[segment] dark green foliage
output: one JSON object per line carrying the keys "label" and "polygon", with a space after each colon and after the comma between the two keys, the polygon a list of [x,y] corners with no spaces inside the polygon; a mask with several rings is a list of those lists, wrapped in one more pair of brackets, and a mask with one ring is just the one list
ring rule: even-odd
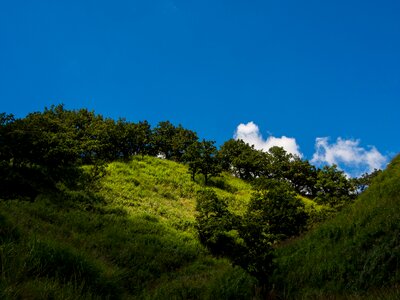
{"label": "dark green foliage", "polygon": [[226,202],[222,201],[211,189],[198,192],[196,208],[198,212],[196,219],[200,240],[213,254],[226,256],[235,264],[240,266],[258,280],[265,294],[269,283],[269,278],[274,268],[273,261],[274,254],[273,243],[298,234],[306,227],[308,217],[304,210],[303,204],[297,199],[287,183],[275,180],[258,181],[258,192],[254,194],[243,217],[233,215],[228,209]]}
{"label": "dark green foliage", "polygon": [[316,195],[316,189],[317,175],[318,173],[316,167],[310,164],[308,160],[303,160],[296,156],[292,156],[294,157],[290,160],[289,167],[285,176],[291,184],[295,191],[299,194],[307,197],[314,198]]}
{"label": "dark green foliage", "polygon": [[[218,198],[214,191],[207,189],[198,192],[196,209],[198,213],[196,217],[197,224],[196,225],[200,240],[214,255],[227,257],[236,265],[240,266],[250,274],[255,276],[259,281],[262,272],[262,278],[270,274],[269,264],[273,261],[269,255],[272,248],[265,248],[263,244],[261,253],[259,252],[257,246],[265,241],[258,240],[251,244],[250,239],[254,234],[249,232],[252,227],[246,219],[243,220],[229,212],[226,202]],[[246,244],[240,239],[244,237]],[[267,267],[269,272],[264,272]],[[261,260],[263,259],[269,260],[266,262]],[[239,234],[243,235],[239,238]],[[270,247],[269,243],[266,247]],[[264,266],[268,263],[268,267]],[[257,239],[258,236],[253,238]]]}
{"label": "dark green foliage", "polygon": [[175,134],[175,131],[176,127],[168,121],[162,121],[164,122],[159,122],[157,126],[153,129],[152,142],[153,143],[156,154],[160,154],[164,156],[165,156],[166,159],[170,159],[173,155],[172,150],[172,141]]}
{"label": "dark green foliage", "polygon": [[299,156],[288,153],[281,147],[274,146],[276,147],[271,147],[265,155],[265,164],[263,168],[262,176],[271,179],[284,180],[290,183],[293,189],[299,194],[307,197],[314,198],[316,195],[317,169],[306,160],[302,160]]}
{"label": "dark green foliage", "polygon": [[[199,140],[195,132],[161,121],[153,131],[147,122],[132,123],[122,119],[115,121],[84,109],[70,111],[59,105],[18,119],[4,113],[0,114],[0,199],[28,199],[33,201],[0,201],[2,212],[0,216],[0,298],[42,299],[61,298],[134,298],[249,299],[255,295],[250,291],[256,277],[264,296],[270,283],[289,292],[296,291],[303,285],[312,290],[321,284],[326,291],[365,290],[371,286],[396,285],[399,281],[399,212],[392,202],[398,200],[398,182],[377,171],[351,181],[334,166],[317,169],[308,162],[275,146],[267,152],[259,151],[240,140],[231,140],[225,143],[218,153],[213,141]],[[314,230],[316,242],[286,255],[279,242],[302,233],[310,215],[312,226],[346,206],[343,212],[351,212]],[[197,193],[197,214],[195,223],[193,197],[202,186],[189,180],[188,169],[193,180],[201,178],[210,188]],[[250,200],[250,184],[229,177],[225,171],[220,177],[221,168],[253,184],[256,191]],[[372,183],[372,188],[365,191],[353,208],[352,204],[356,195]],[[382,202],[375,207],[369,202],[359,204],[370,196]],[[210,258],[209,253],[229,259],[234,268],[224,260]],[[210,252],[202,247],[195,238],[195,228],[201,242]],[[150,158],[146,154],[165,157],[170,160]],[[303,264],[303,260],[315,268],[311,271]],[[187,163],[188,167],[174,163],[169,160]],[[303,268],[292,272],[293,266]],[[395,160],[391,168],[398,168]],[[303,203],[307,203],[307,216]]]}
{"label": "dark green foliage", "polygon": [[230,232],[235,226],[235,218],[229,211],[226,202],[218,198],[214,191],[210,189],[206,189],[198,192],[197,196],[196,209],[198,213],[196,217],[197,224],[197,228],[200,240],[213,254],[218,255],[226,256],[230,257],[235,250],[235,239]]}
{"label": "dark green foliage", "polygon": [[307,215],[304,210],[303,204],[295,197],[288,184],[275,180],[264,180],[258,184],[258,191],[253,196],[249,204],[247,211],[242,220],[241,228],[239,226],[239,236],[243,239],[245,251],[235,259],[235,262],[240,265],[252,275],[257,278],[264,289],[269,285],[269,278],[274,268],[273,260],[274,256],[273,244],[280,240],[297,235],[305,228],[307,221]]}
{"label": "dark green foliage", "polygon": [[[400,157],[396,157],[386,170],[376,177],[371,185],[354,203],[343,210],[335,217],[308,234],[304,238],[279,249],[276,262],[278,266],[275,273],[274,280],[278,289],[290,298],[302,297],[309,298],[319,295],[323,298],[328,298],[340,293],[347,295],[354,292],[361,293],[363,299],[366,294],[373,293],[375,289],[386,289],[385,294],[400,282],[400,193],[400,187],[398,179],[400,174]],[[391,299],[388,295],[383,297]]]}
{"label": "dark green foliage", "polygon": [[7,165],[6,162],[8,162],[12,157],[12,155],[10,147],[10,128],[15,121],[14,117],[13,115],[9,115],[5,113],[0,113],[0,161],[1,165],[0,166],[0,170]]}
{"label": "dark green foliage", "polygon": [[[23,119],[14,119],[12,115],[1,113],[0,119],[0,196],[4,198],[26,198],[34,200],[36,196],[44,192],[57,190],[56,186],[60,183],[76,188],[83,176],[81,166],[87,164],[98,166],[94,168],[100,170],[103,163],[121,159],[127,160],[134,155],[141,155],[150,154],[154,155],[163,154],[167,158],[180,161],[190,145],[198,139],[195,132],[185,129],[181,126],[176,127],[169,122],[162,122],[152,131],[147,121],[136,123],[129,122],[124,119],[117,120],[107,119],[86,109],[74,110],[66,110],[63,105],[47,107],[43,112],[30,113]],[[207,175],[214,174],[213,168],[207,165],[207,168],[202,167],[201,171]]]}
{"label": "dark green foliage", "polygon": [[135,123],[128,122],[124,119],[120,119],[116,122],[107,118],[102,125],[104,131],[100,136],[101,148],[99,153],[100,158],[110,161],[120,158],[127,160],[134,155],[144,155],[152,152],[151,145],[152,134],[150,124],[146,121]]}
{"label": "dark green foliage", "polygon": [[153,151],[153,145],[151,144],[152,134],[151,128],[150,124],[146,121],[140,121],[139,123],[133,124],[134,128],[133,147],[133,154],[139,155],[151,155]]}
{"label": "dark green foliage", "polygon": [[258,176],[262,173],[262,169],[265,162],[264,155],[263,153],[254,149],[254,146],[247,145],[244,141],[231,139],[224,143],[221,147],[218,153],[218,157],[221,162],[221,165],[224,170],[231,172],[240,178],[246,180],[250,180]]}
{"label": "dark green foliage", "polygon": [[292,160],[295,157],[291,154],[286,152],[282,147],[274,146],[269,149],[265,156],[266,160],[265,166],[263,168],[263,176],[267,178],[280,180],[279,179],[287,178],[290,168]]}
{"label": "dark green foliage", "polygon": [[152,142],[156,155],[163,155],[167,159],[171,159],[177,161],[182,161],[182,157],[185,153],[187,148],[196,141],[198,140],[197,134],[195,132],[185,129],[181,126],[176,127],[168,121],[164,121],[159,123],[153,130],[153,138]]}
{"label": "dark green foliage", "polygon": [[188,164],[189,172],[191,173],[191,177],[193,181],[195,181],[195,177],[198,172],[200,171],[201,157],[201,146],[199,141],[196,141],[189,146],[183,157],[183,161]]}
{"label": "dark green foliage", "polygon": [[197,134],[194,132],[190,130],[183,128],[180,124],[175,130],[175,135],[173,136],[172,143],[172,156],[173,160],[177,161],[182,162],[182,158],[183,156],[186,152],[188,147],[198,140]]}
{"label": "dark green foliage", "polygon": [[259,223],[261,217],[256,212],[252,213],[248,212],[243,219],[241,225],[238,230],[239,232],[239,236],[242,240],[242,242],[232,257],[232,261],[241,267],[257,279],[260,285],[264,289],[263,293],[265,293],[269,283],[269,278],[274,268],[273,260],[274,254],[273,244],[276,240],[276,236],[270,233],[269,227],[269,223]]}
{"label": "dark green foliage", "polygon": [[383,171],[375,169],[373,172],[369,173],[365,173],[359,177],[357,178],[352,179],[352,183],[353,183],[357,192],[357,193],[361,193],[367,189],[371,184],[374,178],[375,178]]}
{"label": "dark green foliage", "polygon": [[217,156],[217,150],[215,146],[214,147],[215,141],[208,141],[204,140],[200,142],[197,141],[193,143],[188,147],[187,151],[183,157],[183,160],[188,164],[189,170],[192,175],[192,180],[194,180],[196,174],[203,174],[205,181],[205,185],[209,184],[208,183],[208,179],[213,176],[217,176],[221,171],[220,165]]}
{"label": "dark green foliage", "polygon": [[254,220],[252,222],[260,224],[259,226],[268,226],[267,231],[271,234],[275,236],[275,239],[281,240],[292,236],[296,236],[305,229],[308,217],[304,210],[304,204],[299,200],[289,184],[285,182],[272,179],[260,179],[257,183],[256,188],[258,191],[254,194],[248,207],[248,210],[245,218]]}
{"label": "dark green foliage", "polygon": [[[160,155],[168,159],[187,163],[194,181],[196,174],[202,174],[207,186],[210,177],[220,174],[221,168],[232,173],[240,178],[250,181],[261,177],[288,181],[299,194],[312,198],[317,197],[318,202],[339,208],[348,202],[355,192],[348,180],[332,167],[317,170],[306,161],[286,152],[283,148],[273,147],[266,152],[260,151],[240,140],[228,140],[218,152],[213,141],[199,140],[196,133],[181,126],[176,126],[168,121],[160,122],[153,130],[146,121],[134,123],[122,119],[114,120],[105,118],[86,109],[74,110],[66,110],[62,104],[47,108],[42,112],[35,112],[21,119],[14,119],[12,115],[4,113],[0,115],[0,194],[3,198],[25,198],[33,200],[41,193],[57,190],[56,186],[60,183],[76,189],[83,175],[80,166],[90,164],[101,167],[104,163],[121,159],[128,160],[134,155]],[[357,181],[359,189],[366,187],[361,178]]]}
{"label": "dark green foliage", "polygon": [[3,186],[1,192],[2,196],[10,198],[18,195],[27,196],[34,200],[36,195],[48,189],[54,189],[57,182],[63,181],[67,184],[74,183],[80,172],[77,167],[77,162],[80,158],[79,147],[79,141],[75,133],[75,127],[71,125],[72,120],[70,112],[64,110],[63,106],[59,106],[47,109],[42,113],[31,113],[26,118],[15,120],[14,122],[7,124],[2,133],[4,138],[3,140],[8,154],[2,158],[2,163],[3,167],[0,175]]}
{"label": "dark green foliage", "polygon": [[326,166],[318,171],[317,180],[315,186],[316,192],[317,190],[315,201],[318,203],[324,204],[338,209],[342,207],[352,201],[355,197],[355,189],[350,180],[346,178],[343,171],[338,170],[334,164],[333,166]]}
{"label": "dark green foliage", "polygon": [[273,179],[290,183],[291,187],[299,194],[311,198],[316,198],[316,201],[322,204],[330,205],[336,209],[340,208],[351,201],[355,195],[355,191],[353,182],[344,176],[343,172],[339,171],[335,166],[322,168],[318,170],[307,161],[295,155],[288,153],[281,147],[272,147],[266,152],[260,151],[240,140],[235,140],[231,139],[223,144],[218,153],[218,157],[224,170],[228,171],[242,179],[250,181],[257,180],[261,178]]}

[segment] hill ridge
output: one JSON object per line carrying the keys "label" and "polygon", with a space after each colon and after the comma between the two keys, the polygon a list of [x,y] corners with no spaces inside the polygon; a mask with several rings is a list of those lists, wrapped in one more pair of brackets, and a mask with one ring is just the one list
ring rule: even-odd
{"label": "hill ridge", "polygon": [[396,156],[388,166],[386,170],[376,177],[370,187],[358,197],[355,203],[346,208],[335,217],[291,244],[278,250],[277,258],[278,270],[275,275],[275,283],[280,286],[280,290],[285,290],[287,298],[299,294],[305,297],[325,296],[346,293],[363,293],[368,290],[381,289],[378,293],[385,293],[389,299],[396,299],[400,294],[398,288],[391,290],[400,280],[400,156]]}

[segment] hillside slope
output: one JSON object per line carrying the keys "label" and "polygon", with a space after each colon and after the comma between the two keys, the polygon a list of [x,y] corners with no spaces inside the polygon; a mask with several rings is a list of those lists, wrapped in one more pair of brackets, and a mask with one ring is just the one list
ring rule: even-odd
{"label": "hillside slope", "polygon": [[[186,166],[169,161],[150,157],[135,157],[129,162],[113,162],[106,167],[106,174],[100,181],[95,191],[73,191],[61,187],[62,193],[50,195],[41,195],[33,202],[14,200],[0,201],[0,299],[119,299],[210,299],[221,298],[250,299],[255,281],[239,268],[233,268],[227,260],[212,258],[197,240],[194,227],[195,194],[203,185],[191,181]],[[227,175],[212,180],[213,189],[222,197],[228,198],[230,209],[240,214],[250,197],[250,186],[242,181]]]}
{"label": "hillside slope", "polygon": [[313,297],[322,298],[355,294],[364,299],[368,296],[372,299],[400,299],[399,285],[400,281],[400,155],[391,162],[386,170],[375,179],[370,187],[358,198],[354,204],[343,211],[336,217],[299,239],[277,250],[277,262],[278,268],[274,276],[275,287],[284,298],[306,298]]}

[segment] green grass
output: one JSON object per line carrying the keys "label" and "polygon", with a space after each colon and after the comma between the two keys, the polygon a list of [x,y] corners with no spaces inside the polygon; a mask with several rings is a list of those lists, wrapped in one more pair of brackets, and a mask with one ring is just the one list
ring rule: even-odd
{"label": "green grass", "polygon": [[355,299],[365,296],[366,291],[374,291],[375,295],[382,293],[389,299],[394,299],[400,294],[397,287],[400,279],[400,157],[397,157],[382,174],[376,178],[370,188],[361,195],[353,205],[340,212],[337,216],[318,227],[302,238],[295,241],[278,249],[276,262],[278,266],[274,279],[277,288],[284,297],[291,298],[326,298],[330,296],[340,299],[352,296]]}
{"label": "green grass", "polygon": [[[200,175],[192,182],[186,166],[166,160],[149,157],[134,157],[130,162],[115,162],[106,166],[106,175],[90,190],[73,191],[61,186],[58,194],[41,194],[32,202],[17,200],[0,200],[0,299],[256,299],[255,280],[239,268],[232,266],[227,260],[211,257],[197,239],[195,227],[195,194],[204,187],[204,179]],[[388,169],[375,179],[374,183],[354,204],[335,215],[325,207],[303,197],[299,197],[312,219],[310,232],[295,240],[282,243],[277,250],[276,263],[278,268],[273,277],[274,287],[273,294],[281,298],[314,299],[398,299],[400,274],[400,158],[396,158]],[[251,185],[225,173],[210,180],[210,187],[227,202],[230,210],[238,215],[243,215],[251,196]],[[330,217],[328,221],[321,223],[326,217]]]}
{"label": "green grass", "polygon": [[[113,162],[106,167],[106,176],[98,183],[96,192],[72,191],[62,186],[60,194],[40,195],[34,202],[20,201],[0,201],[0,298],[9,299],[164,299],[213,299],[216,294],[221,299],[247,299],[253,294],[254,280],[238,268],[233,268],[228,261],[211,257],[198,241],[194,227],[195,219],[195,195],[203,186],[201,177],[192,182],[186,166],[169,161],[150,157],[135,157],[129,162]],[[212,188],[222,197],[227,199],[231,210],[241,213],[250,197],[251,187],[247,184],[224,173],[221,177],[211,179]]]}
{"label": "green grass", "polygon": [[298,199],[302,201],[304,205],[305,212],[308,214],[309,218],[308,222],[308,226],[307,226],[309,230],[319,226],[322,222],[326,220],[335,216],[336,214],[336,210],[326,205],[319,204],[312,200],[303,196],[299,195],[298,194]]}

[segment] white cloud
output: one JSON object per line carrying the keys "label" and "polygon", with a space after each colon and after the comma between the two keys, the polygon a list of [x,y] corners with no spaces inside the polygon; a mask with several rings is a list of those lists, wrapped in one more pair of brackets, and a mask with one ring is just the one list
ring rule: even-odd
{"label": "white cloud", "polygon": [[[357,177],[366,172],[371,172],[375,169],[382,169],[386,167],[389,158],[383,155],[377,150],[375,146],[369,146],[365,148],[360,146],[360,140],[337,138],[336,142],[330,144],[329,137],[318,137],[315,142],[315,152],[310,162],[318,166],[327,164],[331,165],[335,164],[349,176]],[[234,135],[234,139],[240,139],[249,144],[254,146],[256,149],[266,151],[275,146],[283,147],[288,152],[303,157],[299,150],[299,146],[294,138],[284,136],[280,137],[269,136],[267,139],[264,139],[257,125],[253,121],[246,124],[242,123],[238,125]]]}
{"label": "white cloud", "polygon": [[369,146],[369,149],[361,148],[359,140],[337,138],[336,143],[329,144],[329,137],[318,137],[315,144],[316,151],[313,156],[311,162],[318,165],[325,164],[330,164],[328,165],[336,164],[339,168],[343,169],[352,176],[358,176],[366,172],[370,172],[376,169],[383,169],[386,165],[388,161],[388,158],[380,153],[374,146]]}
{"label": "white cloud", "polygon": [[297,155],[301,157],[302,155],[299,150],[299,147],[296,142],[295,138],[291,138],[284,136],[278,138],[273,136],[269,136],[265,141],[261,134],[259,128],[255,123],[251,121],[250,123],[244,124],[243,123],[239,124],[234,135],[234,139],[240,139],[249,144],[254,146],[256,149],[266,151],[275,146],[283,147],[287,152]]}

